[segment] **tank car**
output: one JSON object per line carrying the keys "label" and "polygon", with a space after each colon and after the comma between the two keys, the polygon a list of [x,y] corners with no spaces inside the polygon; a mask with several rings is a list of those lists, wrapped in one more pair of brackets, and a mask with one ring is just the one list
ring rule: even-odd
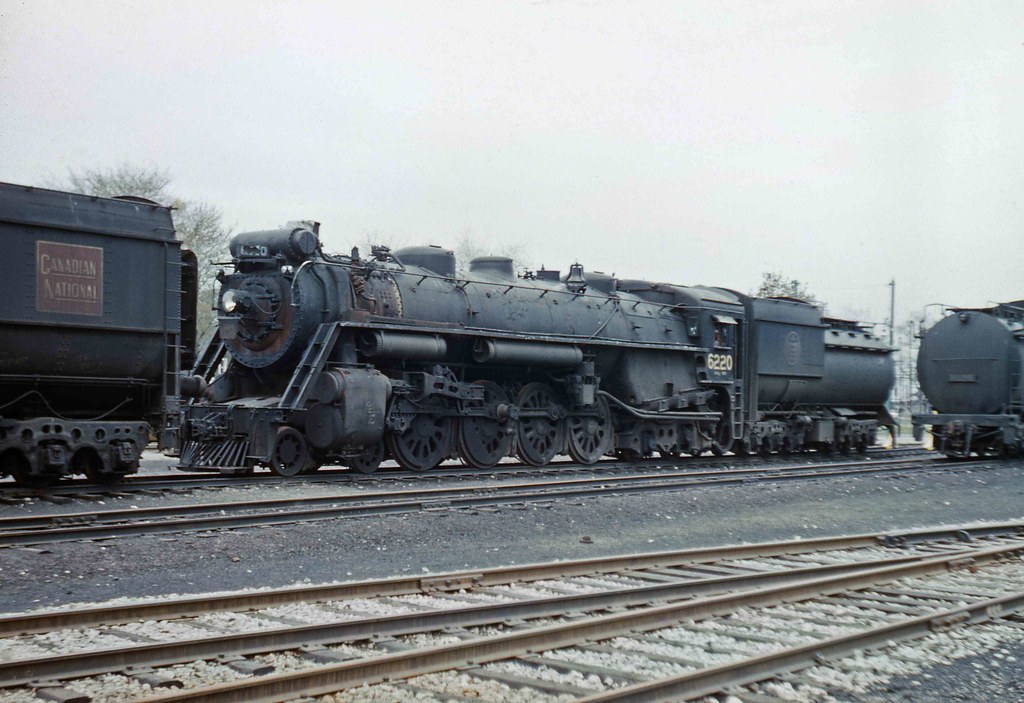
{"label": "tank car", "polygon": [[915,415],[912,419],[916,438],[921,439],[926,431],[933,436],[935,448],[951,457],[964,458],[974,454],[1015,456],[1024,452],[1024,310],[1024,300],[982,309],[954,309],[923,335],[917,362],[917,375],[922,390],[935,411],[931,414]]}
{"label": "tank car", "polygon": [[169,208],[139,198],[110,199],[9,184],[0,184],[0,248],[4,253],[0,283],[0,433],[0,475],[11,475],[20,485],[45,486],[66,474],[83,473],[96,482],[110,482],[137,470],[141,452],[164,416],[177,420],[180,360],[193,361],[183,349],[195,349],[195,257],[176,239]]}
{"label": "tank car", "polygon": [[[371,257],[327,255],[320,246],[318,225],[309,222],[278,230],[238,234],[231,243],[233,271],[220,273],[218,332],[193,370],[210,384],[205,394],[182,409],[180,468],[246,472],[264,464],[280,475],[297,475],[332,461],[370,472],[388,455],[407,469],[426,470],[453,456],[474,467],[488,468],[512,453],[538,467],[563,452],[586,464],[610,454],[628,458],[690,454],[751,447],[764,451],[863,444],[878,425],[875,394],[843,398],[857,382],[846,375],[863,370],[853,359],[865,351],[836,340],[833,367],[826,366],[825,325],[815,307],[794,301],[762,302],[724,289],[617,279],[572,265],[565,275],[547,269],[517,277],[510,258],[482,256],[470,262],[468,274],[459,277],[453,252],[436,247],[374,248]],[[863,341],[884,377],[889,350]]]}

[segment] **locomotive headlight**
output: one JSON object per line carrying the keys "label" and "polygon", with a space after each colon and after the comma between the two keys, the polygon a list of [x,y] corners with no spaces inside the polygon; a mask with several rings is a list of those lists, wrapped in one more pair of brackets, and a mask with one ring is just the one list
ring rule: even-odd
{"label": "locomotive headlight", "polygon": [[239,303],[237,292],[234,290],[228,290],[222,297],[221,307],[224,312],[229,314],[234,312],[237,308]]}

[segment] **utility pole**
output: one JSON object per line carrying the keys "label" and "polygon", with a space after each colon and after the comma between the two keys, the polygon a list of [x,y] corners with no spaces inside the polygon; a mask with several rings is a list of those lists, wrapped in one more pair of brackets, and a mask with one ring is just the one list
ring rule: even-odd
{"label": "utility pole", "polygon": [[890,329],[889,336],[889,343],[890,347],[894,346],[895,313],[895,279],[893,278],[888,285],[890,288],[890,310],[889,325]]}

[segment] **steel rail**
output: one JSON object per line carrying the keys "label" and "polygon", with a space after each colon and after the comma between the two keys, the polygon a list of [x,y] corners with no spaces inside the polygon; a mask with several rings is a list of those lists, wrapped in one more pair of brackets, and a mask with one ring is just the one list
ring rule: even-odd
{"label": "steel rail", "polygon": [[844,636],[783,650],[733,663],[710,667],[669,679],[632,685],[610,692],[585,697],[578,703],[670,703],[707,696],[732,687],[756,682],[787,672],[806,668],[871,648],[922,637],[944,629],[986,622],[1024,609],[1024,591],[1000,597],[981,601]]}
{"label": "steel rail", "polygon": [[178,597],[159,601],[0,616],[0,638],[55,630],[120,624],[134,621],[192,617],[215,612],[253,610],[303,602],[321,602],[369,597],[387,597],[458,590],[464,588],[482,588],[555,578],[566,578],[650,569],[679,567],[742,559],[866,548],[875,545],[902,546],[924,542],[950,539],[966,542],[976,538],[1024,535],[1024,522],[1005,522],[882,533],[868,533],[795,540],[677,550],[499,567],[481,570],[448,572],[428,575],[235,593],[216,596]]}
{"label": "steel rail", "polygon": [[[619,476],[579,478],[511,483],[483,483],[471,487],[442,487],[368,493],[359,493],[301,498],[267,499],[251,501],[233,501],[180,506],[161,506],[148,508],[116,509],[70,513],[48,514],[0,518],[0,532],[16,529],[41,529],[63,524],[86,523],[101,519],[112,522],[118,520],[137,520],[170,515],[198,514],[237,508],[241,506],[251,509],[270,509],[320,505],[353,500],[364,501],[391,498],[445,497],[449,494],[463,494],[470,491],[483,491],[493,489],[533,489],[555,485],[566,486],[628,482],[682,478],[706,478],[785,473],[800,471],[869,467],[887,468],[919,463],[920,459],[898,459],[849,461],[837,463],[799,464],[782,467],[758,465],[750,467],[718,470],[690,470],[653,473],[627,474]],[[924,464],[934,463],[945,468],[951,465],[941,460],[926,460]],[[966,461],[955,465],[964,466]]]}
{"label": "steel rail", "polygon": [[[82,478],[66,479],[55,485],[44,488],[19,487],[11,481],[0,480],[0,499],[40,498],[72,498],[85,495],[114,495],[135,493],[229,487],[244,487],[276,482],[289,487],[344,481],[359,484],[369,482],[493,477],[497,474],[536,474],[540,472],[592,472],[634,469],[704,469],[722,463],[748,462],[771,466],[790,463],[811,457],[825,459],[821,454],[795,454],[790,456],[776,455],[769,457],[705,456],[698,458],[687,457],[679,459],[651,458],[630,462],[606,458],[588,466],[569,460],[551,462],[543,467],[536,467],[520,462],[512,462],[485,469],[454,465],[440,467],[429,472],[414,472],[387,466],[372,474],[357,473],[341,465],[323,467],[314,474],[291,479],[274,475],[269,470],[251,475],[225,475],[215,472],[199,472],[164,474],[142,474],[127,476],[123,482],[112,484],[97,484]],[[893,449],[871,448],[868,456],[925,455],[935,453],[916,447],[904,447]],[[832,462],[822,460],[822,464],[839,464],[844,455],[835,455]]]}
{"label": "steel rail", "polygon": [[582,642],[657,630],[685,620],[698,620],[732,612],[741,607],[764,607],[862,588],[907,577],[924,576],[970,565],[974,566],[1017,555],[1024,547],[1019,543],[973,551],[967,559],[961,554],[933,558],[914,563],[883,567],[847,575],[804,581],[796,584],[745,591],[651,607],[638,611],[597,616],[517,632],[348,662],[214,685],[145,699],[146,703],[277,703],[301,696],[323,695],[356,686],[412,677],[457,668],[472,663],[479,664],[576,645]]}
{"label": "steel rail", "polygon": [[[196,531],[272,525],[346,517],[361,517],[412,512],[433,508],[468,508],[534,502],[549,502],[553,499],[597,497],[609,494],[635,494],[672,491],[692,487],[733,485],[757,480],[769,482],[889,473],[899,469],[920,472],[947,471],[949,464],[929,466],[908,460],[887,460],[853,465],[861,468],[793,469],[769,471],[763,469],[711,472],[708,478],[689,473],[676,478],[646,475],[513,484],[490,484],[482,486],[428,489],[385,493],[159,507],[124,511],[120,510],[0,519],[0,547],[182,531]],[[991,462],[957,463],[957,469]],[[307,505],[326,506],[283,511]],[[271,512],[242,512],[261,509],[277,509]]]}
{"label": "steel rail", "polygon": [[[228,655],[241,656],[366,639],[376,636],[395,636],[434,631],[449,627],[477,627],[500,624],[505,621],[563,616],[567,613],[588,612],[614,608],[635,608],[738,589],[764,588],[834,575],[862,572],[871,569],[920,561],[934,556],[915,555],[728,576],[707,577],[695,580],[549,597],[525,601],[468,606],[420,613],[403,614],[358,620],[286,627],[109,649],[0,662],[0,686],[12,686],[37,680],[66,679],[101,674],[133,667],[156,667]],[[962,558],[971,551],[962,550],[956,553]]]}

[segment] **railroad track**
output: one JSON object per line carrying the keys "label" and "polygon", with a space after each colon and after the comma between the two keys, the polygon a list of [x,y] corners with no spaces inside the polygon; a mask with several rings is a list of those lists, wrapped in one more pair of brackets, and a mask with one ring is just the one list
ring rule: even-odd
{"label": "railroad track", "polygon": [[4,700],[125,701],[149,697],[165,702],[286,701],[345,690],[349,700],[685,701],[724,691],[753,702],[766,685],[800,685],[822,671],[841,669],[850,654],[975,623],[998,621],[1003,635],[1024,639],[1024,625],[1016,614],[1024,605],[1024,523],[1006,523],[635,555],[353,583],[146,602],[0,617],[0,695]]}
{"label": "railroad track", "polygon": [[986,460],[951,463],[942,459],[889,459],[779,467],[753,466],[744,468],[703,471],[690,470],[567,479],[538,480],[518,483],[476,481],[474,485],[367,493],[181,505],[11,517],[0,518],[0,547],[40,544],[81,539],[100,539],[172,532],[229,529],[349,517],[377,516],[423,511],[455,510],[502,506],[520,506],[607,496],[683,490],[695,487],[724,486],[755,481],[772,482],[930,471],[971,470],[994,465]]}
{"label": "railroad track", "polygon": [[[179,494],[195,491],[266,486],[281,483],[291,486],[330,485],[340,482],[349,482],[356,485],[453,480],[479,480],[483,477],[503,477],[507,478],[581,474],[594,474],[668,470],[706,470],[717,466],[746,465],[778,466],[810,461],[817,463],[842,463],[852,460],[848,455],[825,456],[819,453],[786,456],[758,457],[719,457],[685,458],[678,460],[650,459],[639,462],[625,462],[609,459],[593,465],[585,465],[567,461],[557,461],[540,468],[516,462],[505,463],[488,470],[482,470],[456,465],[444,465],[428,472],[412,472],[388,466],[373,474],[361,474],[342,467],[324,467],[315,474],[292,479],[283,479],[266,471],[247,476],[227,476],[219,474],[177,473],[132,475],[115,485],[95,484],[84,478],[65,479],[55,485],[40,490],[15,486],[12,481],[0,481],[0,503],[19,504],[34,500],[65,504],[78,500],[96,502],[144,495]],[[873,449],[868,452],[870,458],[886,458],[936,455],[932,452],[915,447],[896,449]]]}

